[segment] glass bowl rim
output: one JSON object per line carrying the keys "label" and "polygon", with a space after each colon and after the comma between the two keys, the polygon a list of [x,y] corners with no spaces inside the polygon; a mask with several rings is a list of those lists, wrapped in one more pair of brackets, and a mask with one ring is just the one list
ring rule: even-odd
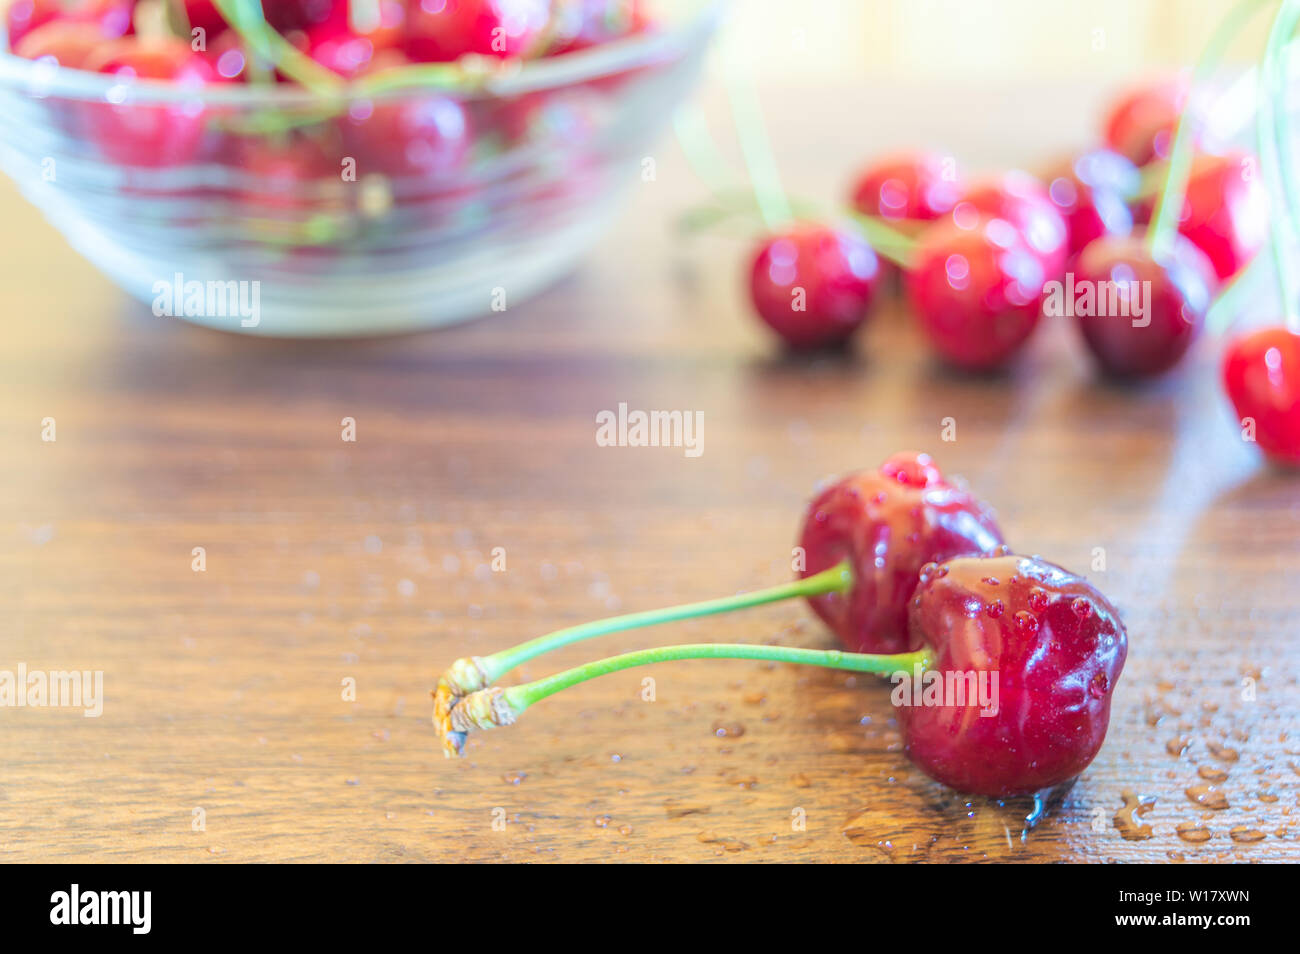
{"label": "glass bowl rim", "polygon": [[[340,88],[339,99],[346,102],[358,98],[385,100],[441,94],[466,99],[504,97],[564,87],[678,57],[697,40],[712,33],[728,0],[703,0],[698,9],[669,26],[555,57],[544,57],[521,63],[516,69],[488,74],[457,86],[404,87],[373,94],[359,94],[347,83]],[[92,101],[107,101],[111,90],[129,84],[131,104],[184,102],[229,106],[301,108],[320,105],[329,98],[290,84],[278,84],[269,90],[242,84],[214,84],[197,89],[157,80],[136,80],[126,84],[110,76],[26,59],[9,52],[5,31],[0,27],[0,89],[9,88],[37,97]]]}

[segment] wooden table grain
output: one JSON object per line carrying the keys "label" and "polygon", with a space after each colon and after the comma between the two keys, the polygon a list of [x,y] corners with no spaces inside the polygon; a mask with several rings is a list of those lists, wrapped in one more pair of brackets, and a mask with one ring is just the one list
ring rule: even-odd
{"label": "wooden table grain", "polygon": [[[673,213],[703,195],[673,144],[663,143],[654,181],[638,183],[616,230],[575,275],[535,300],[464,327],[402,338],[321,343],[259,340],[195,329],[127,301],[72,252],[7,183],[0,187],[0,306],[7,324],[0,348],[0,669],[102,670],[103,715],[53,708],[0,709],[0,861],[111,861],[1297,861],[1300,817],[1300,478],[1268,469],[1240,439],[1215,381],[1217,341],[1205,341],[1179,373],[1143,389],[1098,384],[1065,325],[1048,323],[1016,369],[995,380],[955,376],[932,363],[898,305],[885,306],[849,356],[784,359],[748,317],[739,279],[745,244],[721,235],[683,242],[667,229]],[[963,799],[925,778],[905,761],[884,687],[867,677],[743,661],[668,665],[606,677],[535,707],[513,728],[472,738],[466,760],[444,761],[429,725],[429,689],[446,663],[593,617],[719,595],[785,580],[803,506],[819,478],[877,463],[897,448],[924,448],[992,500],[1014,545],[1089,574],[1123,609],[1132,641],[1105,748],[1031,831],[1025,804]],[[1087,140],[1098,92],[1083,85],[1034,92],[1052,104],[1053,128],[1024,125],[1022,93],[989,91],[987,113],[971,117],[941,89],[850,89],[870,128],[808,110],[806,90],[764,90],[779,161],[791,189],[831,198],[856,160],[898,144],[944,142],[976,163],[1032,162]],[[608,637],[535,661],[509,679],[531,678],[605,653],[682,640],[832,642],[802,604]],[[704,412],[703,452],[596,445],[595,414],[619,406]],[[356,419],[356,442],[340,439],[346,417]],[[655,678],[655,702],[642,701],[644,676]]]}

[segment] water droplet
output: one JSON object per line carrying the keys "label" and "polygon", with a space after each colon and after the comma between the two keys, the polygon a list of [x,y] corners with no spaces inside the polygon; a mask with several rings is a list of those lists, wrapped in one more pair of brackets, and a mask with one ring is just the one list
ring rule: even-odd
{"label": "water droplet", "polygon": [[611,816],[607,815],[598,815],[593,820],[595,827],[604,829],[607,828],[611,820]]}
{"label": "water droplet", "polygon": [[1014,617],[1016,629],[1021,636],[1030,637],[1037,633],[1039,624],[1037,618],[1031,613],[1023,610],[1017,612]]}
{"label": "water droplet", "polygon": [[1201,778],[1213,783],[1220,783],[1226,781],[1229,777],[1228,772],[1208,765],[1202,765],[1198,770],[1198,774]]}
{"label": "water droplet", "polygon": [[1235,841],[1242,843],[1250,843],[1262,840],[1266,837],[1265,833],[1261,831],[1243,826],[1238,826],[1230,829],[1230,837]]}
{"label": "water droplet", "polygon": [[1001,600],[994,599],[988,604],[985,610],[986,614],[991,618],[996,619],[1004,615],[1005,609],[1004,605]]}
{"label": "water droplet", "polygon": [[1154,833],[1151,826],[1141,823],[1138,819],[1150,812],[1156,802],[1155,796],[1145,795],[1136,795],[1130,791],[1124,791],[1121,795],[1123,804],[1116,812],[1113,818],[1113,825],[1127,841],[1150,839]]}
{"label": "water droplet", "polygon": [[1185,793],[1189,799],[1202,807],[1215,811],[1225,810],[1230,807],[1226,796],[1223,792],[1212,785],[1199,785],[1186,788]]}
{"label": "water droplet", "polygon": [[1028,602],[1031,609],[1034,613],[1039,614],[1046,610],[1050,602],[1050,597],[1043,589],[1033,588],[1028,595]]}
{"label": "water droplet", "polygon": [[1190,744],[1188,740],[1183,738],[1175,738],[1170,740],[1166,744],[1166,749],[1169,754],[1177,757],[1185,753]]}
{"label": "water droplet", "polygon": [[1087,598],[1079,597],[1072,601],[1071,608],[1074,614],[1078,619],[1083,620],[1089,617],[1092,612],[1092,607],[1091,603]]}
{"label": "water droplet", "polygon": [[523,772],[512,772],[504,775],[503,778],[507,784],[515,785],[519,785],[527,778],[527,773]]}
{"label": "water droplet", "polygon": [[1211,839],[1213,835],[1212,830],[1197,825],[1192,823],[1184,823],[1177,826],[1176,831],[1177,835],[1182,839],[1191,843],[1203,843]]}
{"label": "water droplet", "polygon": [[730,723],[714,722],[712,728],[713,734],[719,738],[737,738],[745,734],[745,728],[742,724],[736,723]]}
{"label": "water droplet", "polygon": [[1239,755],[1238,751],[1229,747],[1207,741],[1206,745],[1213,756],[1221,761],[1228,762],[1235,762],[1239,759]]}

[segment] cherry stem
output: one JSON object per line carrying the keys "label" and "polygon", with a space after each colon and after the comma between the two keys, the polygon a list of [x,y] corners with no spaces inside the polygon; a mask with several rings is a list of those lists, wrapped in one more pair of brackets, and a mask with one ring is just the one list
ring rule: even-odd
{"label": "cherry stem", "polygon": [[917,243],[915,239],[900,231],[880,218],[853,212],[851,217],[872,247],[878,254],[906,270],[911,267],[912,257]]}
{"label": "cherry stem", "polygon": [[1148,244],[1153,253],[1160,254],[1171,244],[1180,219],[1193,156],[1193,130],[1201,125],[1205,86],[1230,42],[1260,7],[1277,0],[1241,0],[1216,28],[1199,58],[1194,70],[1188,100],[1178,122],[1164,186],[1152,215]]}
{"label": "cherry stem", "polygon": [[341,78],[297,49],[267,23],[260,3],[255,0],[213,0],[215,7],[233,30],[251,47],[252,51],[272,64],[290,78],[311,91],[322,94],[334,94],[343,87]]}
{"label": "cherry stem", "polygon": [[[1260,70],[1256,128],[1258,149],[1268,192],[1283,197],[1281,213],[1270,214],[1270,245],[1286,326],[1293,331],[1300,331],[1300,320],[1297,316],[1297,288],[1286,254],[1287,233],[1295,234],[1296,222],[1291,213],[1297,204],[1294,186],[1289,180],[1293,170],[1289,123],[1286,117],[1285,50],[1300,18],[1300,4],[1295,0],[1284,0],[1270,30],[1264,60]],[[1276,112],[1279,105],[1284,113],[1281,124],[1277,123]]]}
{"label": "cherry stem", "polygon": [[781,184],[778,168],[767,134],[760,102],[751,80],[734,69],[729,72],[727,87],[740,145],[751,179],[756,200],[765,223],[769,230],[775,230],[789,223],[793,217],[792,209]]}
{"label": "cherry stem", "polygon": [[723,598],[606,618],[559,630],[497,653],[479,659],[478,664],[487,683],[494,682],[515,667],[552,650],[597,636],[676,621],[720,614],[799,597],[808,597],[835,592],[845,592],[854,584],[849,562],[844,561],[829,569],[805,578],[777,586]]}
{"label": "cherry stem", "polygon": [[773,661],[850,671],[889,674],[901,671],[911,674],[916,666],[928,669],[934,653],[928,648],[909,653],[891,654],[871,654],[849,653],[837,650],[818,650],[783,646],[708,643],[704,644],[688,644],[633,651],[582,665],[542,679],[504,689],[501,696],[516,716],[538,701],[578,684],[615,672],[644,665],[692,659],[743,659]]}

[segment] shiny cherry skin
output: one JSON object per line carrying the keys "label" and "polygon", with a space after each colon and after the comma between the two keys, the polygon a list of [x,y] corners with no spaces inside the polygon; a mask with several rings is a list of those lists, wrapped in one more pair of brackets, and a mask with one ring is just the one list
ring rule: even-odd
{"label": "shiny cherry skin", "polygon": [[867,318],[878,288],[881,271],[878,256],[864,240],[851,233],[816,224],[798,224],[764,239],[755,252],[749,273],[751,298],[761,319],[792,348],[818,348],[843,343]]}
{"label": "shiny cherry skin", "polygon": [[888,157],[866,167],[857,177],[851,191],[851,203],[859,213],[898,222],[914,220],[931,221],[951,211],[964,188],[948,160],[937,154],[915,153]]}
{"label": "shiny cherry skin", "polygon": [[1254,155],[1243,151],[1233,151],[1223,155],[1200,155],[1194,160],[1177,229],[1208,256],[1220,281],[1227,281],[1240,272],[1260,250],[1268,239],[1269,198],[1260,177],[1258,161]]}
{"label": "shiny cherry skin", "polygon": [[1132,88],[1114,101],[1103,119],[1103,138],[1108,147],[1124,156],[1140,167],[1155,159],[1168,159],[1180,115],[1187,104],[1188,84],[1184,79],[1177,78],[1161,80]]}
{"label": "shiny cherry skin", "polygon": [[552,0],[412,0],[408,9],[405,51],[412,60],[423,62],[451,62],[468,53],[504,58],[524,56],[543,36],[551,15]]}
{"label": "shiny cherry skin", "polygon": [[1065,219],[1052,201],[1044,185],[1034,176],[1018,170],[1012,170],[993,179],[978,183],[963,193],[953,207],[952,216],[958,222],[972,222],[981,215],[1006,220],[1020,230],[1027,245],[1042,257],[1047,279],[1055,278],[1063,273],[1067,259],[1069,235]]}
{"label": "shiny cherry skin", "polygon": [[[160,167],[184,163],[198,152],[207,116],[189,103],[180,102],[163,105],[142,105],[130,102],[123,103],[87,103],[87,122],[101,150],[108,159],[121,164],[148,167]],[[199,93],[206,84],[217,82],[217,74],[203,56],[193,51],[187,42],[173,38],[144,41],[129,37],[104,45],[85,62],[85,69],[108,74],[127,84],[139,79],[164,80]]]}
{"label": "shiny cherry skin", "polygon": [[5,12],[6,29],[11,50],[16,52],[19,44],[28,33],[44,25],[54,22],[70,22],[91,23],[100,29],[102,39],[115,39],[133,32],[132,16],[133,0],[87,0],[82,4],[65,6],[57,0],[13,0]]}
{"label": "shiny cherry skin", "polygon": [[347,28],[348,18],[348,0],[261,0],[266,20],[279,32],[302,31],[328,26],[343,30]]}
{"label": "shiny cherry skin", "polygon": [[1006,364],[1025,343],[1038,324],[1046,274],[1041,256],[1027,245],[1021,232],[1003,219],[979,218],[973,221],[944,219],[921,235],[905,278],[905,289],[919,323],[935,350],[950,364],[973,371],[988,371]]}
{"label": "shiny cherry skin", "polygon": [[[472,139],[469,120],[464,106],[457,99],[435,92],[417,97],[408,94],[391,101],[354,101],[339,122],[345,151],[357,159],[357,172],[362,175],[373,172],[396,177],[414,177],[435,182],[448,181],[466,164]],[[377,72],[405,61],[405,55],[395,51],[386,51],[360,73]]]}
{"label": "shiny cherry skin", "polygon": [[904,451],[890,456],[879,469],[852,473],[822,490],[809,505],[799,541],[807,565],[799,574],[806,578],[848,559],[855,580],[848,594],[828,594],[810,598],[810,605],[848,650],[857,652],[894,653],[907,648],[907,607],[923,565],[958,555],[985,552],[1002,543],[1002,535],[989,508],[967,490],[946,480],[927,454]]}
{"label": "shiny cherry skin", "polygon": [[25,34],[13,50],[17,56],[34,60],[43,59],[67,68],[81,68],[96,50],[104,44],[105,39],[98,25],[81,21],[56,20],[48,22]]}
{"label": "shiny cherry skin", "polygon": [[1140,186],[1140,171],[1128,159],[1110,150],[1097,149],[1072,158],[1062,164],[1045,177],[1048,197],[1063,217],[1067,227],[1069,256],[1076,255],[1092,241],[1105,235],[1124,236],[1132,231],[1134,220],[1128,203]]}
{"label": "shiny cherry skin", "polygon": [[[1085,342],[1104,371],[1116,377],[1146,377],[1160,374],[1177,364],[1199,335],[1211,300],[1215,279],[1211,263],[1188,239],[1177,235],[1170,249],[1155,256],[1147,246],[1144,232],[1125,237],[1102,237],[1084,249],[1073,267],[1075,289],[1092,288],[1098,303],[1087,309],[1108,314],[1081,315],[1077,292],[1074,313]],[[1115,289],[1117,309],[1103,308],[1099,304],[1104,289],[1108,299],[1111,287]],[[1132,282],[1150,282],[1149,286],[1140,286],[1137,299],[1128,298]]]}
{"label": "shiny cherry skin", "polygon": [[931,698],[931,704],[897,705],[898,724],[910,759],[929,776],[958,791],[998,798],[1028,794],[1069,781],[1089,765],[1102,746],[1108,725],[1111,699],[1127,655],[1127,633],[1116,608],[1086,580],[1039,558],[1000,553],[957,558],[924,567],[909,608],[909,649],[932,648],[931,671],[945,678],[984,680],[988,706],[950,694]]}
{"label": "shiny cherry skin", "polygon": [[217,38],[229,31],[228,24],[217,9],[213,0],[183,0],[183,6],[186,18],[191,30],[200,29],[205,30],[205,46],[210,50]]}
{"label": "shiny cherry skin", "polygon": [[1223,383],[1244,429],[1252,420],[1255,440],[1262,451],[1272,462],[1300,468],[1300,336],[1284,327],[1271,327],[1249,333],[1233,341],[1227,348],[1223,363]]}

